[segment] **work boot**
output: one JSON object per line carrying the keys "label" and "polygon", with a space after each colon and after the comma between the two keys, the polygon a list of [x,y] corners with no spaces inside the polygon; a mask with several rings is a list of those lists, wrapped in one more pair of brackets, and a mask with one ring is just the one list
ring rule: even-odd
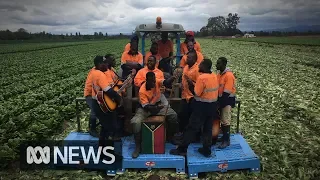
{"label": "work boot", "polygon": [[206,136],[208,137],[203,137],[203,147],[198,149],[198,152],[203,155],[203,156],[208,157],[211,155],[211,149],[212,141],[212,137],[210,136]]}
{"label": "work boot", "polygon": [[132,158],[137,158],[139,155],[141,151],[141,134],[139,133],[135,133],[137,134],[134,134],[135,145],[135,149],[133,153],[132,154]]}
{"label": "work boot", "polygon": [[171,149],[169,153],[172,155],[186,156],[187,152],[187,148],[180,146],[179,145],[177,149]]}
{"label": "work boot", "polygon": [[222,126],[223,136],[223,141],[218,148],[221,149],[223,149],[230,145],[230,127],[229,125],[227,126]]}

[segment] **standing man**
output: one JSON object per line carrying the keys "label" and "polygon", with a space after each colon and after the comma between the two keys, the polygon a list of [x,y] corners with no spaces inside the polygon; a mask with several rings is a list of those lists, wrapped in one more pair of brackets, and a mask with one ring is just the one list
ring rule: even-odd
{"label": "standing man", "polygon": [[184,42],[185,43],[181,43],[180,48],[180,53],[182,56],[188,53],[189,49],[187,44],[189,43],[187,42],[191,42],[189,41],[193,42],[194,46],[194,49],[199,52],[201,53],[201,48],[199,42],[196,42],[194,38],[194,32],[192,31],[187,31],[186,34],[186,38]]}
{"label": "standing man", "polygon": [[111,88],[113,84],[113,80],[109,73],[104,73],[109,70],[108,69],[109,64],[107,60],[107,59],[102,56],[96,56],[95,60],[94,58],[95,69],[92,73],[92,95],[93,99],[92,103],[93,109],[100,122],[101,126],[102,126],[100,134],[100,139],[103,144],[107,138],[115,135],[115,122],[117,118],[117,116],[116,111],[112,112],[105,113],[101,110],[96,97],[97,93],[102,90],[103,91],[111,98],[115,99],[115,100],[119,105],[121,101],[121,96]]}
{"label": "standing man", "polygon": [[94,66],[89,72],[85,83],[84,94],[84,96],[86,100],[86,102],[90,109],[89,124],[89,134],[94,137],[98,137],[98,134],[96,130],[97,118],[93,109],[92,103],[93,105],[92,92],[92,77],[93,71],[97,70],[95,68]]}
{"label": "standing man", "polygon": [[185,155],[188,147],[191,142],[195,139],[197,134],[203,126],[203,147],[198,149],[199,153],[200,153],[206,157],[209,157],[211,154],[212,138],[212,126],[213,120],[217,115],[216,113],[218,97],[218,90],[219,86],[218,81],[216,74],[212,73],[211,70],[212,63],[210,59],[204,59],[199,66],[199,72],[202,73],[198,78],[194,86],[192,80],[188,80],[189,88],[194,96],[194,101],[192,105],[193,109],[190,119],[190,121],[184,134],[182,144],[176,149],[172,149],[169,154],[178,155]]}
{"label": "standing man", "polygon": [[[146,75],[146,82],[142,84],[142,85],[139,91],[139,98],[140,106],[137,110],[135,116],[131,119],[131,123],[133,127],[134,136],[136,148],[132,154],[132,158],[137,158],[141,150],[141,122],[149,116],[154,115],[165,115],[167,107],[169,104],[166,98],[161,92],[160,88],[164,83],[164,81],[157,81],[156,76],[154,72],[148,72]],[[168,123],[168,133],[167,139],[171,140],[173,136],[177,131],[178,125],[176,112],[171,108],[169,106],[167,113],[166,120]],[[175,80],[173,77],[171,81]],[[173,82],[167,82],[169,84]]]}
{"label": "standing man", "polygon": [[219,110],[220,108],[222,126],[221,128],[223,133],[222,142],[219,148],[223,149],[230,145],[230,129],[231,115],[232,115],[231,111],[235,106],[235,95],[236,91],[235,84],[236,82],[235,77],[231,70],[228,68],[226,68],[227,64],[227,59],[224,57],[220,57],[217,61],[216,68],[219,72],[218,76],[219,84]]}
{"label": "standing man", "polygon": [[189,122],[189,119],[192,113],[192,106],[191,106],[194,99],[194,96],[190,90],[189,87],[188,81],[191,80],[193,85],[194,85],[200,74],[199,71],[199,65],[197,62],[197,58],[196,53],[197,52],[193,51],[188,54],[187,63],[183,70],[182,81],[182,100],[179,113],[178,112],[179,126],[179,132],[181,132],[177,135],[181,137],[176,137],[178,141],[181,140],[183,133]]}
{"label": "standing man", "polygon": [[173,55],[173,43],[172,41],[168,39],[168,32],[163,32],[162,31],[161,36],[162,39],[157,42],[158,46],[158,51],[161,57],[164,58],[172,57]]}
{"label": "standing man", "polygon": [[188,54],[190,52],[195,52],[197,56],[197,62],[199,65],[204,58],[201,52],[195,50],[194,43],[191,41],[190,40],[187,44],[188,52],[184,55],[183,56],[180,62],[180,67],[183,68],[185,67],[187,63],[186,64],[187,60]]}

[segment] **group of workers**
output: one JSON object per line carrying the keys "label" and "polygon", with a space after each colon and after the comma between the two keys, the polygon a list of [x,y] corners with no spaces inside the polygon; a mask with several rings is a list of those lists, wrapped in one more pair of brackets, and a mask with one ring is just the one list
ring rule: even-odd
{"label": "group of workers", "polygon": [[[132,157],[137,158],[141,151],[141,122],[150,116],[160,116],[165,115],[167,124],[167,139],[178,147],[170,151],[170,154],[179,155],[185,155],[189,144],[193,142],[200,136],[199,134],[202,130],[202,141],[203,147],[198,149],[199,153],[208,158],[211,154],[211,147],[215,142],[212,141],[212,132],[213,120],[217,119],[221,119],[221,129],[223,134],[219,148],[225,148],[230,145],[230,132],[231,110],[235,105],[235,77],[232,72],[227,66],[227,60],[224,56],[217,59],[216,66],[218,73],[212,72],[212,61],[203,57],[199,43],[195,41],[193,32],[187,31],[185,42],[181,43],[181,51],[182,57],[180,63],[173,72],[170,72],[170,63],[173,58],[173,45],[172,41],[168,40],[168,33],[162,33],[162,39],[157,42],[153,42],[149,52],[147,52],[144,59],[142,55],[138,50],[139,37],[134,36],[126,46],[121,58],[121,64],[122,74],[118,75],[114,70],[115,62],[115,58],[110,54],[103,56],[96,56],[94,60],[94,66],[89,73],[86,82],[84,95],[91,110],[89,125],[89,131],[92,136],[98,136],[102,143],[108,138],[119,138],[119,127],[117,119],[117,111],[105,113],[100,109],[97,101],[96,95],[98,91],[104,91],[108,96],[112,98],[120,105],[124,94],[120,94],[113,89],[118,79],[125,80],[135,68],[136,72],[132,85],[138,88],[139,105],[134,116],[130,121],[136,145]],[[177,83],[181,89],[181,96],[182,100],[179,112],[177,113],[171,108],[166,96],[164,94],[163,87],[167,88],[171,88]],[[96,130],[96,118],[98,118],[102,128],[99,136]],[[133,90],[128,88],[127,92]]]}

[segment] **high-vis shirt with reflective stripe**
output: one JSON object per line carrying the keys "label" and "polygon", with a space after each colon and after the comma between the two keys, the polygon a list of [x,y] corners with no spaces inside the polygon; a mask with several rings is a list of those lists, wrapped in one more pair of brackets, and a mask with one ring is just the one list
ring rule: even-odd
{"label": "high-vis shirt with reflective stripe", "polygon": [[[188,50],[187,43],[181,43],[180,48],[180,54],[183,55],[187,54],[188,52]],[[195,50],[201,53],[202,51],[199,43],[197,42],[195,42],[194,47]]]}
{"label": "high-vis shirt with reflective stripe", "polygon": [[139,90],[139,99],[140,103],[144,108],[147,105],[154,105],[159,102],[161,101],[161,94],[160,87],[162,86],[162,82],[157,80],[156,87],[151,89],[150,91],[146,90],[146,83],[143,83]]}
{"label": "high-vis shirt with reflective stripe", "polygon": [[121,59],[121,65],[124,64],[129,63],[127,62],[139,64],[142,66],[143,64],[143,56],[139,51],[138,54],[133,56],[133,55],[128,54],[129,51],[124,51],[126,52],[123,52]]}
{"label": "high-vis shirt with reflective stripe", "polygon": [[[187,59],[188,55],[187,54],[183,55],[183,56],[180,62],[180,67],[184,68],[187,64]],[[196,51],[197,55],[197,63],[200,64],[203,60],[204,58],[201,52]]]}
{"label": "high-vis shirt with reflective stripe", "polygon": [[210,74],[206,73],[202,73],[198,78],[195,85],[194,90],[195,94],[194,99],[197,101],[212,103],[210,102],[216,102],[218,99],[218,94],[219,84],[218,82],[217,75],[213,73]]}
{"label": "high-vis shirt with reflective stripe", "polygon": [[94,70],[92,73],[92,97],[94,97],[96,96],[96,92],[101,91],[99,90],[107,91],[109,90],[114,82],[112,76],[111,77],[110,73],[103,73],[102,71],[98,70]]}
{"label": "high-vis shirt with reflective stripe", "polygon": [[[152,54],[151,52],[147,52],[145,56],[144,62],[144,66],[146,66],[149,58]],[[161,57],[159,53],[156,55],[155,55],[157,63],[156,61],[156,66],[157,68],[161,59]]]}
{"label": "high-vis shirt with reflective stripe", "polygon": [[87,77],[86,80],[84,90],[84,97],[91,96],[92,94],[92,73],[95,69],[95,67],[93,67],[89,72]]}
{"label": "high-vis shirt with reflective stripe", "polygon": [[145,68],[140,69],[137,73],[134,79],[134,82],[135,86],[140,87],[141,87],[142,83],[146,81],[146,74],[149,72],[154,72],[155,74],[156,80],[161,82],[165,80],[164,78],[164,74],[160,69],[156,68],[153,70],[149,70],[148,67],[143,67]]}
{"label": "high-vis shirt with reflective stripe", "polygon": [[224,91],[225,92],[230,94],[229,98],[230,97],[234,97],[236,92],[236,81],[234,76],[231,70],[227,68],[225,71],[220,74],[218,74],[219,88],[219,97],[221,97]]}
{"label": "high-vis shirt with reflective stripe", "polygon": [[199,71],[199,67],[198,63],[196,63],[190,68],[188,65],[184,67],[183,71],[182,82],[182,99],[187,99],[185,100],[189,101],[189,99],[193,97],[193,95],[189,89],[189,86],[187,80],[185,76],[186,76],[193,81],[196,82],[196,81],[200,74]]}

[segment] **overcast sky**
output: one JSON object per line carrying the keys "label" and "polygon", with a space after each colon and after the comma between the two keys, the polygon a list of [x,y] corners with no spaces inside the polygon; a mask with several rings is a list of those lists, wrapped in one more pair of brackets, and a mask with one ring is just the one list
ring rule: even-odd
{"label": "overcast sky", "polygon": [[219,1],[215,0],[163,0],[159,1],[151,0],[92,0],[0,0],[0,29],[9,29],[14,31],[20,28],[24,28],[31,32],[37,32],[44,31],[57,34],[81,32],[83,34],[93,34],[93,32],[108,32],[109,34],[128,33],[132,32],[137,24],[148,23],[154,23],[157,16],[161,16],[163,22],[176,23],[182,24],[186,30],[199,31],[201,27],[206,25],[208,18],[221,15],[226,17],[229,12],[234,13],[238,13],[240,17],[240,22],[239,26],[240,30],[255,30],[281,28],[299,25],[313,25],[320,24],[320,0],[223,0]]}

